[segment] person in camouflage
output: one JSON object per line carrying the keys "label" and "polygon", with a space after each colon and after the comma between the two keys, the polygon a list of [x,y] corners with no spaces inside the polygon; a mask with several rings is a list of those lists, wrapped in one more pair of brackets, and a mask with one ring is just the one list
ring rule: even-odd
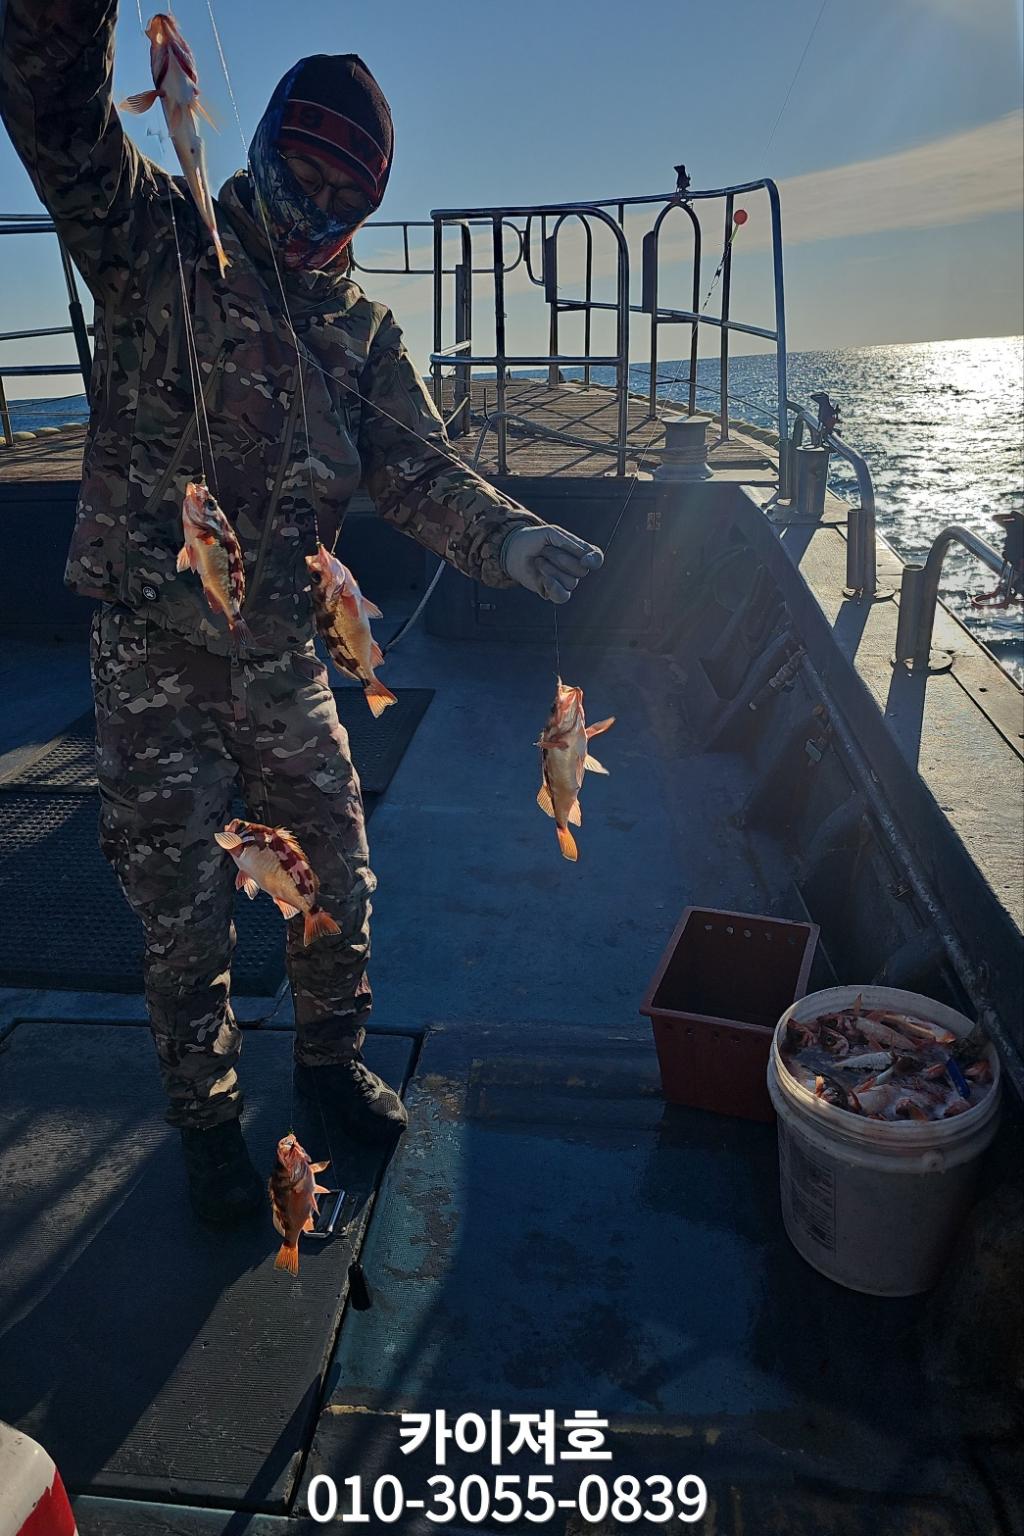
{"label": "person in camouflage", "polygon": [[[360,1052],[372,999],[367,970],[372,890],[360,789],[324,667],[316,654],[306,555],[335,538],[351,495],[364,484],[382,516],[467,575],[492,586],[520,585],[563,602],[601,552],[536,518],[459,462],[387,307],[369,301],[348,274],[351,233],[381,202],[393,155],[391,113],[371,73],[354,54],[303,59],[281,81],[255,134],[247,168],[228,180],[215,203],[229,268],[221,279],[212,242],[184,185],[140,153],[124,134],[111,98],[116,0],[0,0],[0,110],[14,144],[96,301],[89,433],[66,582],[98,605],[90,632],[103,848],[145,930],[144,989],[172,1124],[180,1128],[193,1207],[204,1220],[237,1220],[264,1198],[240,1131],[239,1032],[229,1000],[235,865],[214,841],[240,792],[251,819],[292,829],[320,879],[320,900],[341,930],[303,946],[301,917],[286,924],[286,960],[295,1009],[297,1077],[357,1135],[392,1139],[406,1124],[400,1097],[365,1067]],[[204,470],[242,545],[250,642],[239,652],[193,574],[176,572],[185,484]]]}

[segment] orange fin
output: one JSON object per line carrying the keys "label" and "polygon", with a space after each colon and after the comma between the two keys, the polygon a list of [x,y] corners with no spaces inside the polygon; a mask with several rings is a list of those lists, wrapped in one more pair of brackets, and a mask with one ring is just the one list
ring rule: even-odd
{"label": "orange fin", "polygon": [[329,934],[335,934],[340,932],[340,928],[333,918],[321,907],[305,914],[304,933],[304,945],[308,946],[317,938]]}
{"label": "orange fin", "polygon": [[376,640],[373,640],[371,646],[371,654],[370,652],[371,664],[375,667],[381,665],[384,661],[384,654]]}
{"label": "orange fin", "polygon": [[230,852],[242,846],[242,839],[238,834],[231,832],[223,831],[214,834],[215,840],[220,847]]}
{"label": "orange fin", "polygon": [[[311,1163],[311,1171],[315,1174],[319,1173],[327,1169],[330,1165],[330,1159],[319,1162]],[[331,1192],[322,1189],[320,1192]]]}
{"label": "orange fin", "polygon": [[384,616],[381,610],[373,603],[364,596],[362,601],[365,615],[369,618],[383,618]]}
{"label": "orange fin", "polygon": [[582,817],[581,808],[578,799],[574,801],[567,818],[569,824],[578,827],[582,825]]}
{"label": "orange fin", "polygon": [[184,544],[178,554],[176,561],[176,570],[180,573],[189,570],[195,570],[195,561],[190,547],[186,544]]}
{"label": "orange fin", "polygon": [[182,107],[178,101],[173,101],[170,106],[168,124],[170,132],[172,136],[180,129],[182,114]]}
{"label": "orange fin", "polygon": [[213,240],[221,278],[223,278],[227,269],[230,264],[225,252],[218,233],[214,230],[213,235]]}
{"label": "orange fin", "polygon": [[379,717],[387,707],[397,702],[397,697],[384,685],[375,679],[365,687],[365,694],[368,705],[375,718]]}
{"label": "orange fin", "polygon": [[215,120],[202,102],[197,97],[193,104],[193,109],[200,114],[214,131],[219,132],[219,128]]}
{"label": "orange fin", "polygon": [[297,916],[300,909],[280,899],[275,897],[274,901],[285,920],[289,920]]}
{"label": "orange fin", "polygon": [[585,759],[584,766],[586,770],[608,776],[608,770],[597,760],[588,754]]}
{"label": "orange fin", "polygon": [[586,728],[586,736],[588,740],[594,736],[602,733],[608,730],[615,722],[615,717],[610,717],[606,719]]}
{"label": "orange fin", "polygon": [[314,1194],[328,1194],[335,1192],[324,1186],[318,1184],[314,1184]]}
{"label": "orange fin", "polygon": [[302,1230],[304,1232],[311,1232],[315,1230],[315,1223],[312,1213],[303,1225]]}
{"label": "orange fin", "polygon": [[555,814],[551,794],[546,782],[543,781],[537,796],[537,803],[540,807],[548,816],[553,818]]}
{"label": "orange fin", "polygon": [[240,869],[236,877],[236,890],[243,890],[250,900],[254,900],[258,894],[260,887],[254,878],[246,876]]}
{"label": "orange fin", "polygon": [[159,96],[159,90],[151,89],[128,97],[118,104],[118,110],[132,114],[142,114],[151,109]]}
{"label": "orange fin", "polygon": [[299,1269],[298,1248],[297,1244],[293,1246],[283,1243],[275,1260],[274,1270],[285,1270],[294,1277],[298,1276]]}
{"label": "orange fin", "polygon": [[575,862],[578,857],[576,843],[567,828],[556,827],[556,831],[560,850],[564,858]]}

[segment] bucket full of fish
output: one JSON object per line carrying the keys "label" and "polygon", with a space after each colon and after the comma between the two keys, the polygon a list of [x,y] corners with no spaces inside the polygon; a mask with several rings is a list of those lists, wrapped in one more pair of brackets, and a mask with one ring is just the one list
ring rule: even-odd
{"label": "bucket full of fish", "polygon": [[776,1028],[768,1070],[768,1089],[778,1117],[782,1210],[787,1233],[800,1254],[824,1275],[852,1289],[882,1296],[907,1296],[927,1290],[938,1280],[954,1237],[970,1205],[979,1161],[995,1135],[999,1113],[999,1059],[977,1026],[956,1011],[921,995],[888,988],[843,986],[811,994],[787,1008]]}

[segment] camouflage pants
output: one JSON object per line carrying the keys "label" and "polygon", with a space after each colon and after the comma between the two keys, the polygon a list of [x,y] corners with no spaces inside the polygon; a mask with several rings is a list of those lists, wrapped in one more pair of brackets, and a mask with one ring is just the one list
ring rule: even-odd
{"label": "camouflage pants", "polygon": [[276,658],[240,661],[198,649],[125,606],[104,604],[93,616],[91,666],[96,714],[101,846],[145,932],[144,980],[150,1021],[174,1126],[206,1126],[239,1114],[241,1102],[236,1072],[242,1039],[229,1002],[236,865],[214,842],[240,792],[249,819],[292,829],[320,880],[320,900],[342,930],[303,947],[301,916],[285,924],[286,964],[295,1007],[297,1059],[310,1064],[342,1061],[361,1046],[372,999],[368,979],[370,896],[377,883],[369,867],[360,787],[327,677],[312,647]]}

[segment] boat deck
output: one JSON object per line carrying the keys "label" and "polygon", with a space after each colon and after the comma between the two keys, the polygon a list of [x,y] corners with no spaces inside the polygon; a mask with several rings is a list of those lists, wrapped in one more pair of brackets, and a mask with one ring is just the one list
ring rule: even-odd
{"label": "boat deck", "polygon": [[[1020,1423],[1005,1402],[934,1375],[935,1299],[879,1300],[841,1290],[802,1263],[780,1226],[774,1128],[665,1105],[641,995],[686,904],[807,917],[784,841],[743,824],[758,769],[725,730],[711,747],[683,700],[695,658],[636,644],[560,642],[561,673],[584,686],[592,716],[616,715],[600,755],[611,775],[587,780],[578,866],[560,859],[550,823],[536,807],[536,742],[556,669],[553,639],[472,643],[418,627],[387,660],[388,685],[435,695],[373,817],[375,1060],[405,1086],[411,1128],[385,1169],[333,1146],[336,1173],[358,1196],[350,1237],[303,1253],[299,1283],[274,1273],[270,1222],[214,1240],[191,1224],[138,995],[9,988],[0,993],[0,1241],[3,1245],[0,1413],[46,1443],[73,1487],[81,1536],[310,1536],[305,1500],[313,1476],[398,1475],[408,1498],[427,1496],[429,1475],[552,1474],[557,1497],[571,1499],[586,1473],[704,1477],[713,1503],[704,1525],[628,1528],[713,1530],[720,1535],[1009,1536],[1016,1530],[1010,1467]],[[906,687],[887,665],[895,602],[856,605],[841,594],[846,510],[830,499],[824,524],[806,527],[777,505],[757,519],[766,569],[814,594],[802,639],[812,665],[835,674],[854,731],[884,776],[921,773],[1010,913],[1019,826],[1010,825],[1022,755],[1003,674],[948,615],[940,621],[959,652],[952,672]],[[519,1453],[499,1468],[449,1444],[447,1467],[399,1452],[401,1412],[536,1414],[551,1409],[560,1422],[582,1409],[601,1413],[614,1462],[573,1463]],[[85,644],[22,640],[4,649],[0,781],[89,707]],[[273,996],[239,999],[249,1140],[262,1169],[296,1109],[289,1086],[290,1002],[283,987]],[[754,437],[729,447],[758,464],[720,463],[759,508],[771,503],[770,461]],[[1009,820],[993,827],[972,808],[971,775],[1003,774]],[[385,582],[372,590],[394,628],[416,597]],[[522,445],[533,478],[567,448],[549,439]],[[576,1536],[590,1527],[563,1511],[544,1530]],[[417,1536],[440,1527],[412,1512],[396,1529]],[[352,1259],[359,1258],[370,1295],[350,1294]]]}

